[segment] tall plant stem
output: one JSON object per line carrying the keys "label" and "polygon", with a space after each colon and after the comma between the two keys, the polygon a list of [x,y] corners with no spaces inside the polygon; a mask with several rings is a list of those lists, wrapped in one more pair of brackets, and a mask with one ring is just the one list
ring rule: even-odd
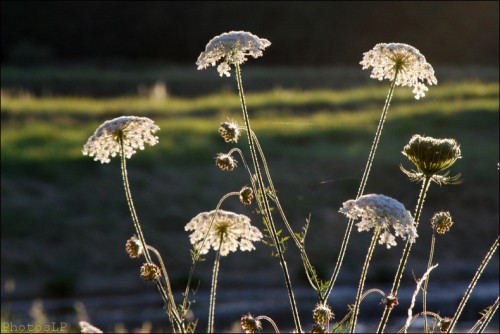
{"label": "tall plant stem", "polygon": [[483,272],[485,268],[493,256],[499,245],[499,238],[497,238],[491,247],[477,270],[464,295],[453,317],[449,327],[446,333],[451,333],[453,330],[472,292],[475,286]]}
{"label": "tall plant stem", "polygon": [[258,158],[255,147],[251,126],[246,104],[242,82],[241,71],[239,64],[235,64],[236,72],[236,76],[241,106],[247,132],[247,136],[251,155],[257,177],[257,181],[261,192],[261,198],[264,209],[264,216],[270,232],[273,239],[283,273],[292,311],[292,313],[296,329],[300,334],[302,331],[298,310],[293,291],[290,277],[280,241],[274,223],[269,203],[265,192],[266,192],[262,174],[260,168]]}
{"label": "tall plant stem", "polygon": [[220,248],[223,242],[223,236],[221,239],[214,263],[212,279],[212,282],[210,298],[209,313],[208,324],[208,328],[207,333],[214,333],[214,323],[215,307],[216,291],[218,276],[219,268],[221,253]]}
{"label": "tall plant stem", "polygon": [[[144,237],[134,205],[129,183],[125,157],[124,152],[124,145],[122,140],[120,140],[121,150],[120,161],[121,159],[121,169],[124,188],[126,197],[134,227],[143,249],[145,258],[148,264],[153,264],[149,251],[149,249]],[[167,309],[170,320],[172,324],[177,326],[177,330],[184,333],[184,327],[177,312],[176,306],[174,300],[173,295],[169,296],[163,284],[158,280],[156,280],[156,285]]]}
{"label": "tall plant stem", "polygon": [[[488,308],[487,312],[480,321],[481,321],[480,326],[479,324],[478,329],[477,333],[482,333],[485,329],[493,317],[496,313],[499,307],[499,298],[498,296],[494,304]],[[473,331],[469,331],[470,334]]]}
{"label": "tall plant stem", "polygon": [[363,290],[366,279],[369,266],[376,244],[377,239],[380,233],[380,228],[377,228],[375,231],[370,244],[364,264],[362,269],[362,273],[360,279],[352,316],[350,333],[354,333],[356,325],[359,312],[362,295]]}
{"label": "tall plant stem", "polygon": [[[395,277],[391,291],[390,296],[396,297],[401,281],[401,280],[413,243],[408,240],[405,246]],[[418,228],[419,222],[420,217],[427,193],[431,181],[431,177],[427,176],[423,181],[422,186],[417,205],[414,217],[415,230]],[[383,333],[389,317],[393,307],[388,304],[386,306],[377,330],[377,333]]]}
{"label": "tall plant stem", "polygon": [[[430,273],[429,274],[426,280],[425,280],[422,293],[423,301],[423,313],[426,314],[427,312],[427,292]],[[429,269],[432,265],[433,258],[435,246],[436,235],[435,230],[432,235],[431,245],[428,263],[427,267],[427,271],[429,271]],[[427,316],[423,316],[424,324],[424,333],[428,333],[428,329]]]}
{"label": "tall plant stem", "polygon": [[[369,154],[362,178],[356,197],[356,199],[363,195],[374,159],[375,155],[385,122],[394,91],[397,77],[399,70],[396,71],[387,96],[384,105],[373,142]],[[330,278],[328,286],[323,296],[322,301],[326,301],[331,293],[336,280],[340,271],[343,262],[354,223],[354,219],[349,219],[345,234],[342,243],[340,251],[334,271],[331,278]]]}

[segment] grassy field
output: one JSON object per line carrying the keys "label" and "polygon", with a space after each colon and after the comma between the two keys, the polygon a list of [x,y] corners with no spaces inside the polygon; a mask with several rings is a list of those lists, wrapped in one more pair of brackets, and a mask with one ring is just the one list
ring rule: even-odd
{"label": "grassy field", "polygon": [[[159,249],[180,283],[189,267],[189,242],[183,226],[199,212],[212,210],[224,194],[238,190],[249,182],[242,168],[224,174],[214,166],[214,155],[232,148],[217,135],[218,125],[229,118],[242,122],[233,80],[221,80],[214,71],[194,75],[182,71],[164,72],[170,95],[163,101],[131,94],[133,88],[119,88],[109,97],[104,97],[101,88],[124,77],[65,74],[41,74],[9,68],[2,76],[1,125],[1,239],[2,283],[16,281],[18,293],[33,296],[74,297],[85,291],[100,291],[99,278],[134,277],[138,265],[128,260],[122,248],[133,231],[122,187],[118,160],[104,166],[81,154],[82,146],[101,122],[122,115],[148,116],[160,125],[160,144],[135,155],[128,164],[135,201],[148,241]],[[355,195],[389,84],[358,78],[370,76],[360,70],[326,72],[349,83],[344,85],[321,80],[325,71],[300,69],[301,76],[282,69],[256,69],[248,74],[250,82],[247,99],[254,127],[267,156],[277,189],[294,228],[299,231],[310,213],[312,218],[308,249],[313,262],[325,276],[332,272],[346,222],[337,212],[342,203]],[[457,186],[431,186],[421,221],[422,231],[408,268],[418,270],[427,259],[430,230],[428,220],[437,210],[450,210],[455,222],[451,233],[438,241],[436,256],[441,268],[432,274],[442,279],[469,279],[498,233],[499,90],[497,69],[467,69],[462,72],[458,69],[447,69],[447,76],[420,101],[414,99],[409,89],[397,88],[366,193],[382,193],[398,199],[413,211],[420,188],[406,180],[398,166],[412,167],[400,152],[413,134],[455,138],[461,145],[463,158],[452,167],[452,174],[462,173],[464,182]],[[278,263],[273,267],[269,248],[261,245],[255,253],[224,258],[221,280],[237,277],[241,262],[258,277],[266,277],[265,285],[281,285]],[[392,275],[402,249],[399,244],[396,250],[377,249],[369,280],[384,283]],[[356,233],[340,281],[354,283],[368,245],[369,236]],[[64,95],[64,82],[75,82],[74,87],[96,82],[97,93],[86,85],[87,96]],[[304,282],[293,246],[287,253],[296,280]],[[256,222],[258,216],[250,209],[241,207],[236,200],[229,200],[224,208],[249,214]],[[126,87],[137,87],[143,78],[151,79],[149,72],[140,77],[130,77]],[[200,277],[211,274],[208,264],[200,266]],[[489,269],[488,278],[498,280],[498,269]],[[187,79],[194,79],[192,90],[188,89]],[[261,77],[264,83],[261,90],[256,83]],[[246,153],[245,139],[238,144]],[[281,76],[287,84],[275,84]],[[236,284],[247,284],[246,280],[238,278]]]}

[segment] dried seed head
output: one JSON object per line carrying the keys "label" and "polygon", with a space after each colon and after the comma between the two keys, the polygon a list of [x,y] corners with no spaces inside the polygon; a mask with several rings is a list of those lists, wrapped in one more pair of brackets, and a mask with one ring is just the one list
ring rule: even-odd
{"label": "dried seed head", "polygon": [[245,205],[250,205],[254,197],[252,188],[245,186],[240,190],[239,197],[241,203]]}
{"label": "dried seed head", "polygon": [[256,319],[249,313],[248,315],[245,315],[241,317],[241,324],[242,330],[246,333],[255,333],[261,330],[262,330],[262,326],[261,321]]}
{"label": "dried seed head", "polygon": [[126,242],[125,249],[130,258],[135,259],[133,258],[138,258],[143,253],[143,249],[142,245],[139,240],[134,235],[133,237],[132,237]]}
{"label": "dried seed head", "polygon": [[144,263],[141,267],[140,270],[140,275],[143,280],[148,281],[154,281],[161,277],[161,271],[159,267],[155,264]]}
{"label": "dried seed head", "polygon": [[317,304],[313,311],[313,320],[316,324],[321,325],[327,325],[330,321],[330,320],[334,318],[334,315],[331,309],[328,305],[324,304]]}
{"label": "dried seed head", "polygon": [[431,223],[434,230],[439,234],[444,234],[448,232],[453,224],[452,218],[450,213],[446,211],[440,211],[442,212],[437,212],[431,219]]}
{"label": "dried seed head", "polygon": [[313,324],[312,328],[310,333],[313,334],[320,334],[327,333],[326,328],[325,326],[318,324]]}
{"label": "dried seed head", "polygon": [[240,135],[240,131],[237,123],[233,121],[229,122],[222,122],[219,128],[219,132],[221,136],[227,143],[232,142],[237,143],[238,140]]}
{"label": "dried seed head", "polygon": [[391,294],[385,298],[385,304],[389,309],[393,309],[394,307],[398,306],[399,302],[397,297],[395,295]]}
{"label": "dried seed head", "polygon": [[225,171],[233,171],[237,164],[237,161],[231,156],[227,154],[219,153],[216,157],[216,166],[222,170]]}
{"label": "dried seed head", "polygon": [[439,325],[440,327],[440,332],[443,333],[447,332],[452,321],[452,318],[446,317],[444,318],[442,318]]}

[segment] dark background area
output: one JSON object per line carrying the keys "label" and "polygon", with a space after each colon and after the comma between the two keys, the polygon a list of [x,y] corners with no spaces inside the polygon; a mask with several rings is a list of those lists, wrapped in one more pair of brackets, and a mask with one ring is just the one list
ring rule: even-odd
{"label": "dark background area", "polygon": [[321,65],[352,64],[377,42],[405,42],[418,47],[435,64],[468,64],[497,65],[499,56],[499,1],[404,1],[400,2],[386,1],[265,1],[169,1],[165,2],[149,1],[134,2],[112,1],[1,1],[1,64],[33,64],[72,61],[98,62],[141,61],[182,64],[192,64],[209,39],[223,32],[231,30],[248,30],[260,37],[269,39],[273,44],[259,64],[266,65]]}

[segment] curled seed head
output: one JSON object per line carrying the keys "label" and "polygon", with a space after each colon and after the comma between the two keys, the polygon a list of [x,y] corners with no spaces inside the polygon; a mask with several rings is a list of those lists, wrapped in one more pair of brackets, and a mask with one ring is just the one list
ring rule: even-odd
{"label": "curled seed head", "polygon": [[159,267],[155,264],[145,263],[141,266],[140,273],[140,275],[143,280],[148,281],[154,281],[161,277],[161,271]]}
{"label": "curled seed head", "polygon": [[245,186],[240,190],[239,197],[241,203],[245,205],[250,205],[254,197],[252,188]]}
{"label": "curled seed head", "polygon": [[331,309],[328,305],[324,304],[317,304],[313,311],[313,320],[316,324],[321,325],[326,325],[328,324],[330,320],[334,318],[334,315]]}
{"label": "curled seed head", "polygon": [[219,153],[216,157],[216,166],[222,170],[225,171],[233,171],[237,164],[237,161],[228,154]]}
{"label": "curled seed head", "polygon": [[142,245],[139,240],[134,235],[133,237],[132,237],[126,242],[125,249],[130,258],[135,259],[133,258],[138,258],[143,253],[143,249]]}
{"label": "curled seed head", "polygon": [[240,131],[237,123],[233,121],[229,122],[222,122],[219,128],[219,133],[221,136],[227,143],[232,142],[237,143],[238,140],[240,135]]}
{"label": "curled seed head", "polygon": [[450,213],[446,211],[440,211],[442,212],[438,212],[432,217],[431,222],[433,229],[439,234],[444,234],[448,232],[453,224],[452,218]]}
{"label": "curled seed head", "polygon": [[389,294],[385,299],[385,304],[389,309],[393,309],[394,307],[398,306],[399,302],[397,297],[395,295]]}
{"label": "curled seed head", "polygon": [[255,333],[261,330],[262,330],[262,326],[261,321],[256,319],[249,313],[248,315],[245,315],[241,317],[241,326],[244,332],[247,333]]}
{"label": "curled seed head", "polygon": [[447,332],[452,321],[452,318],[446,317],[442,319],[441,320],[439,324],[440,328],[440,332],[443,333]]}

